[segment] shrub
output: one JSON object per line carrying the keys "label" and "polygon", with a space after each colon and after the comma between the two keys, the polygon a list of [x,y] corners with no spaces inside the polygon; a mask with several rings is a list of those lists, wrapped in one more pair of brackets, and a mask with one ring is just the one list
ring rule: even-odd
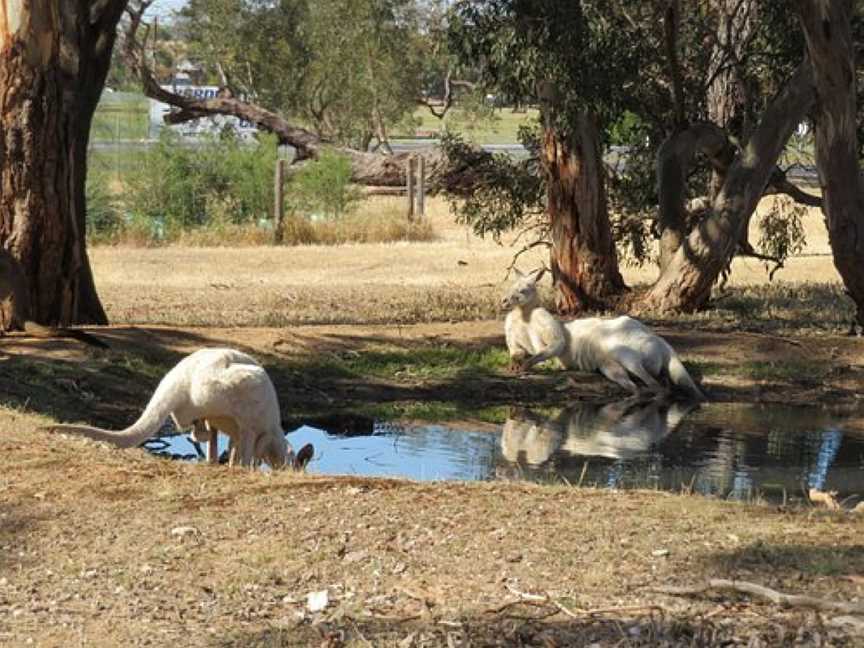
{"label": "shrub", "polygon": [[245,145],[232,135],[209,139],[201,146],[187,147],[177,135],[164,128],[158,143],[143,155],[139,169],[127,177],[123,202],[129,217],[164,222],[166,236],[170,238],[188,229],[212,224],[213,220],[226,219],[225,205],[230,205],[229,221],[234,224],[243,224],[270,217],[273,193],[272,175],[277,153],[277,143],[274,136],[262,135],[257,145]]}
{"label": "shrub", "polygon": [[311,216],[319,213],[332,218],[338,218],[355,207],[358,200],[362,197],[360,192],[350,184],[352,172],[350,160],[346,157],[330,151],[324,151],[317,160],[306,163],[291,179],[288,189],[288,198],[291,211]]}
{"label": "shrub", "polygon": [[[202,146],[192,147],[183,143],[176,134],[164,129],[161,138],[153,148],[143,153],[132,171],[112,184],[108,174],[92,170],[88,182],[88,234],[90,242],[139,246],[174,244],[193,246],[258,245],[272,243],[274,236],[272,214],[273,174],[277,156],[276,138],[263,135],[257,146],[244,145],[232,137],[208,140]],[[283,241],[287,244],[336,244],[354,242],[382,242],[432,239],[433,235],[430,224],[406,221],[401,209],[382,209],[377,203],[372,214],[353,213],[362,194],[350,185],[351,169],[349,160],[334,153],[324,153],[319,160],[307,164],[288,182],[287,213],[283,226]],[[316,213],[326,215],[323,219],[308,218]]]}
{"label": "shrub", "polygon": [[86,222],[87,232],[93,241],[110,240],[122,229],[124,222],[122,211],[114,195],[108,174],[101,172],[92,172],[88,174],[86,190]]}

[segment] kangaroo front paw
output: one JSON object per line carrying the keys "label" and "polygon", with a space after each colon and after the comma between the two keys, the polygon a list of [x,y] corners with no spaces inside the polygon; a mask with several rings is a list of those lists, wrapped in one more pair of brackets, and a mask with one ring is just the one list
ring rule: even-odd
{"label": "kangaroo front paw", "polygon": [[517,374],[524,373],[527,369],[526,362],[528,358],[523,355],[518,356],[511,356],[509,365],[508,366],[508,370],[512,373]]}

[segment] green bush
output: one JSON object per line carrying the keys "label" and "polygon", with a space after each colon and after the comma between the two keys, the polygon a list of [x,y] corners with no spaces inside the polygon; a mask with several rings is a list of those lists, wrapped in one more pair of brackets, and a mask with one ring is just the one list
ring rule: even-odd
{"label": "green bush", "polygon": [[[258,245],[273,241],[273,175],[277,157],[276,137],[262,135],[257,145],[242,144],[232,137],[213,138],[198,146],[190,146],[166,129],[156,145],[138,155],[125,173],[117,178],[92,164],[88,184],[88,236],[91,242],[142,246],[176,243],[184,245]],[[350,159],[332,152],[324,152],[318,160],[309,162],[291,176],[286,186],[286,216],[283,226],[283,241],[288,244],[323,244],[407,240],[428,240],[434,236],[430,226],[406,222],[400,208],[394,212],[377,207],[372,215],[355,212],[363,193],[349,183],[352,175]]]}
{"label": "green bush", "polygon": [[92,170],[88,175],[86,189],[86,225],[88,233],[93,241],[110,240],[122,229],[124,222],[122,211],[112,191],[108,174]]}
{"label": "green bush", "polygon": [[[262,219],[272,218],[273,187],[272,176],[277,154],[277,142],[274,136],[262,135],[257,145],[245,145],[233,136],[214,137],[195,147],[186,146],[176,134],[165,128],[157,145],[145,153],[137,170],[126,177],[123,201],[129,219],[164,223],[164,235],[170,238],[192,228],[228,222],[239,225],[257,222]],[[225,205],[230,205],[231,211],[226,215]]]}
{"label": "green bush", "polygon": [[318,214],[333,218],[337,218],[352,210],[362,194],[350,184],[352,172],[350,160],[346,157],[326,150],[317,160],[306,163],[299,171],[294,174],[288,186],[288,198],[290,211],[310,216]]}

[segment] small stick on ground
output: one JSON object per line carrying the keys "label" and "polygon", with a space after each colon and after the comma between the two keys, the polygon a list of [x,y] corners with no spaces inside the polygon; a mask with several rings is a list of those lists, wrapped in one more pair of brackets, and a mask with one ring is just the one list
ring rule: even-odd
{"label": "small stick on ground", "polygon": [[639,612],[665,612],[664,607],[654,604],[591,609],[585,610],[572,610],[553,598],[550,594],[534,594],[520,591],[507,584],[508,591],[517,596],[519,600],[507,603],[497,608],[487,610],[488,613],[499,613],[510,607],[521,604],[525,604],[537,607],[552,607],[555,611],[538,618],[543,618],[559,613],[574,619],[579,620],[589,617],[626,612],[630,613]]}
{"label": "small stick on ground", "polygon": [[782,607],[803,607],[822,611],[839,612],[847,614],[864,614],[864,604],[829,600],[807,595],[786,594],[752,582],[723,579],[710,579],[701,585],[690,587],[665,587],[653,588],[649,591],[678,596],[687,596],[701,594],[711,590],[730,590],[751,595],[768,600]]}

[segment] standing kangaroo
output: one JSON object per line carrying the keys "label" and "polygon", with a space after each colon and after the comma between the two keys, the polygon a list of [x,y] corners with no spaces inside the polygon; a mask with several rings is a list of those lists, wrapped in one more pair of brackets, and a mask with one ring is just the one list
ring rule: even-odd
{"label": "standing kangaroo", "polygon": [[194,438],[200,441],[202,432],[209,431],[211,448],[215,448],[215,430],[221,431],[231,439],[231,462],[250,467],[262,460],[275,469],[287,466],[301,468],[312,458],[313,448],[308,444],[295,456],[282,428],[277,393],[267,373],[253,357],[239,351],[219,348],[199,350],[185,357],[164,376],[139,419],[125,430],[113,431],[82,425],[58,425],[46,427],[45,431],[76,434],[124,448],[135,447],[156,435],[169,416],[180,429],[195,426]]}
{"label": "standing kangaroo", "polygon": [[107,349],[108,345],[94,336],[79,330],[66,328],[48,327],[37,324],[30,320],[29,293],[26,275],[20,264],[7,249],[0,247],[0,331],[23,329],[26,333],[35,337],[44,338],[66,337],[75,339],[95,347]]}
{"label": "standing kangaroo", "polygon": [[542,277],[543,271],[533,276],[524,274],[517,270],[517,279],[507,290],[502,300],[502,307],[509,311],[505,320],[505,337],[512,365],[524,371],[545,360],[556,358],[566,368],[589,372],[598,371],[607,378],[634,394],[639,393],[640,388],[631,377],[637,377],[649,391],[664,391],[663,382],[667,376],[673,385],[697,400],[705,400],[705,396],[697,386],[670,345],[639,321],[626,315],[610,319],[598,318],[585,318],[562,323],[541,306],[537,289],[537,281]]}

